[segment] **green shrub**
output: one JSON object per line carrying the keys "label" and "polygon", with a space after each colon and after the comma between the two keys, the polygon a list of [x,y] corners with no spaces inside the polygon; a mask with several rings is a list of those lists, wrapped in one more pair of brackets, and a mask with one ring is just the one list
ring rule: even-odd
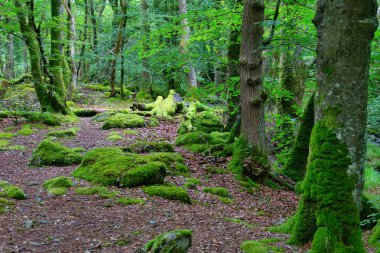
{"label": "green shrub", "polygon": [[150,195],[154,196],[158,196],[167,199],[174,200],[178,200],[184,203],[190,204],[191,202],[190,196],[188,195],[187,191],[182,188],[172,185],[167,184],[165,185],[154,185],[141,188],[144,192]]}
{"label": "green shrub", "polygon": [[85,150],[77,148],[70,148],[66,147],[59,143],[46,139],[41,141],[37,147],[37,149],[33,152],[31,162],[30,160],[30,165],[35,166],[55,165],[60,166],[67,166],[73,164],[77,164],[81,162],[83,156],[79,153]]}

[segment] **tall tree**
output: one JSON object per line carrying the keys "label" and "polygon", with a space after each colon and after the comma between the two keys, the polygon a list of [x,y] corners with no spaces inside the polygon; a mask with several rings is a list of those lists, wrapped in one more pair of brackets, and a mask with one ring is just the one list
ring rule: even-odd
{"label": "tall tree", "polygon": [[352,0],[341,1],[319,0],[317,11],[314,21],[318,32],[317,61],[317,73],[318,87],[315,98],[315,122],[310,141],[310,154],[308,160],[307,170],[303,185],[303,191],[291,239],[291,243],[302,244],[312,241],[312,252],[365,252],[362,239],[359,215],[364,178],[363,174],[365,161],[368,85],[370,50],[370,44],[378,24],[376,16],[377,4],[375,0],[364,0],[360,1]]}
{"label": "tall tree", "polygon": [[149,59],[145,56],[149,49],[148,41],[149,31],[149,24],[150,26],[148,19],[148,4],[146,0],[140,0],[141,13],[142,25],[142,36],[144,37],[143,41],[142,50],[143,48],[142,66],[143,68],[141,74],[141,83],[142,87],[143,91],[152,95],[151,80],[151,76],[149,70],[150,65],[149,64]]}
{"label": "tall tree", "polygon": [[260,182],[264,182],[268,176],[270,171],[270,167],[267,159],[265,134],[264,105],[267,95],[263,87],[262,63],[263,61],[262,55],[263,37],[263,27],[262,23],[264,20],[264,0],[245,0],[244,4],[241,45],[240,56],[240,74],[241,130],[242,137],[247,143],[251,150],[251,162],[248,168],[246,168],[245,174],[255,179]]}
{"label": "tall tree", "polygon": [[184,57],[189,59],[189,63],[186,66],[186,76],[188,87],[188,88],[192,89],[197,87],[197,80],[195,69],[190,60],[188,55],[189,53],[188,49],[190,40],[191,32],[188,22],[187,14],[188,14],[187,8],[187,4],[186,0],[178,0],[179,12],[180,15],[183,16],[181,23],[183,31],[179,48],[181,53]]}

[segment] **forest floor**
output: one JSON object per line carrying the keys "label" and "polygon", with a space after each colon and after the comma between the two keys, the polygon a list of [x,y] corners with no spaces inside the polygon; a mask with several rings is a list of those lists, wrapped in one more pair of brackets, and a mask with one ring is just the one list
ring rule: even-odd
{"label": "forest floor", "polygon": [[[0,152],[0,178],[23,188],[29,198],[17,202],[11,211],[0,214],[0,252],[134,252],[148,241],[161,233],[176,229],[191,229],[193,233],[193,245],[189,252],[197,253],[202,252],[214,253],[229,252],[240,252],[240,244],[246,240],[257,240],[265,238],[280,238],[273,245],[279,246],[286,252],[305,252],[307,248],[295,248],[286,244],[287,235],[269,233],[267,228],[282,222],[296,211],[298,199],[295,193],[285,190],[280,190],[262,186],[251,193],[245,192],[233,175],[227,171],[222,174],[211,173],[207,168],[208,164],[225,170],[228,163],[228,158],[219,162],[201,155],[188,152],[178,147],[174,150],[183,156],[191,171],[191,177],[201,180],[202,185],[193,190],[187,189],[193,201],[192,205],[147,195],[140,188],[124,189],[110,188],[119,191],[118,197],[131,197],[144,199],[147,203],[126,206],[117,204],[114,198],[103,198],[96,195],[86,196],[75,194],[75,188],[82,186],[89,186],[88,182],[75,179],[74,186],[69,188],[68,193],[62,196],[50,196],[42,186],[44,181],[59,176],[69,176],[77,166],[32,168],[28,166],[33,151],[51,129],[46,128],[37,130],[31,135],[16,135],[12,140],[12,145],[26,146],[25,150],[19,150]],[[125,146],[139,140],[164,141],[174,143],[177,133],[179,120],[161,121],[159,126],[135,129],[135,133],[127,133],[121,129],[101,130],[101,123],[93,121],[89,118],[81,118],[78,122],[53,129],[66,129],[74,126],[80,128],[76,137],[61,139],[63,144],[70,147],[84,147],[87,151],[96,147]],[[227,204],[221,202],[217,197],[202,192],[202,187],[226,187],[232,195],[233,203]],[[168,176],[165,181],[180,186],[184,184],[185,176]],[[19,131],[24,123],[9,122],[3,122],[1,128],[14,127],[13,132]],[[121,141],[111,141],[106,138],[112,131],[117,131],[124,137]]]}

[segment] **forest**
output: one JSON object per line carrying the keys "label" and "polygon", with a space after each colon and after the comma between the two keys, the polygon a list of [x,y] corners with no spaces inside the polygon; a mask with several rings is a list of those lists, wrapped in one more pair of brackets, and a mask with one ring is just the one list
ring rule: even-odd
{"label": "forest", "polygon": [[75,0],[0,0],[0,252],[60,252],[247,253],[307,252],[316,253],[380,253],[380,28],[380,0]]}

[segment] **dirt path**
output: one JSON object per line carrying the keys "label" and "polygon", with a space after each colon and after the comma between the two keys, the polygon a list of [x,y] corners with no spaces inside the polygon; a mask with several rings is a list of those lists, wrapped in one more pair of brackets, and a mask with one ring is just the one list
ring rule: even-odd
{"label": "dirt path", "polygon": [[[0,179],[6,180],[23,188],[28,196],[27,200],[17,201],[13,210],[0,215],[0,252],[133,252],[156,235],[173,229],[184,228],[193,230],[193,246],[190,252],[196,253],[201,252],[239,252],[239,246],[245,240],[276,237],[264,229],[288,217],[296,208],[296,197],[292,192],[278,191],[265,187],[260,188],[252,194],[243,191],[232,174],[208,174],[204,168],[208,161],[205,157],[187,152],[178,148],[175,150],[184,156],[192,172],[192,176],[201,180],[203,185],[196,190],[187,190],[194,200],[192,206],[156,197],[149,197],[138,188],[130,189],[119,189],[122,196],[143,198],[148,202],[144,205],[136,205],[124,206],[116,204],[113,199],[106,199],[95,196],[83,196],[75,194],[75,187],[88,185],[85,181],[75,180],[75,186],[70,188],[66,195],[57,197],[49,196],[42,186],[45,180],[61,175],[69,176],[76,166],[35,168],[28,167],[28,160],[39,141],[45,137],[47,129],[44,129],[30,136],[17,136],[12,139],[12,145],[24,145],[28,148],[24,151],[14,151],[0,152]],[[125,135],[124,140],[115,143],[107,140],[107,136],[111,131],[100,130],[100,124],[86,119],[82,119],[74,125],[81,128],[76,137],[64,140],[64,144],[71,147],[83,147],[87,150],[97,147],[105,146],[124,145],[137,139],[160,140],[174,142],[178,125],[174,123],[161,123],[160,127],[138,129],[138,135]],[[202,193],[202,186],[218,186],[227,188],[232,194],[234,204],[222,204],[216,197]],[[181,186],[185,177],[167,177],[166,181]],[[26,228],[25,223],[29,220],[40,221],[33,228]],[[228,221],[224,218],[239,219],[254,226]]]}

